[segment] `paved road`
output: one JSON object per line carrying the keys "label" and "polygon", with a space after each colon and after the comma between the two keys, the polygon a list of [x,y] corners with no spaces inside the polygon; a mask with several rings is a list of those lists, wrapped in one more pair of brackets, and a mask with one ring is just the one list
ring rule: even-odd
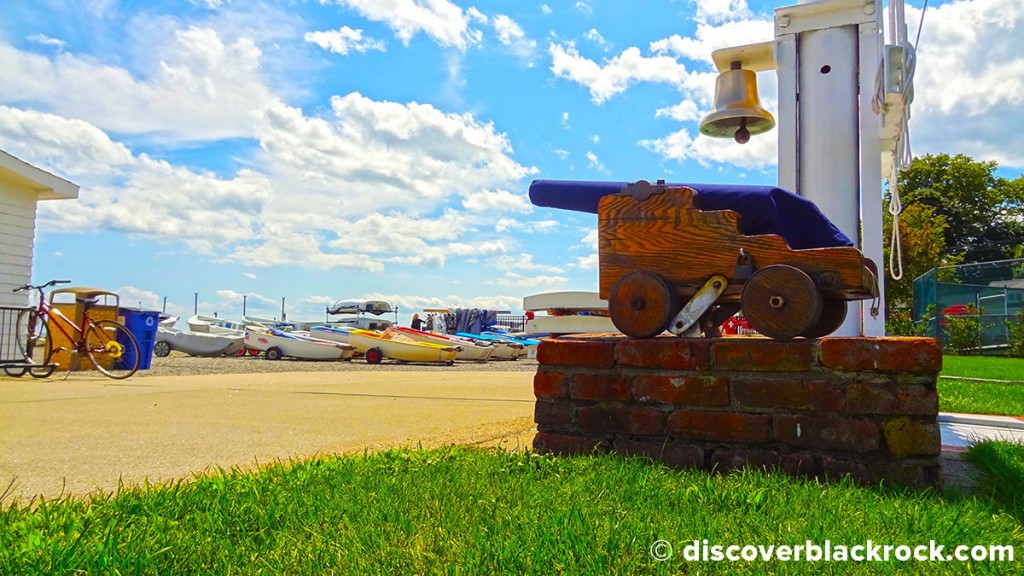
{"label": "paved road", "polygon": [[484,441],[503,435],[518,436],[531,429],[534,401],[531,372],[338,372],[148,377],[121,382],[77,374],[70,380],[1,379],[0,396],[0,495],[13,479],[13,497],[24,499],[41,494],[51,498],[64,493],[84,494],[96,490],[113,491],[121,480],[127,484],[182,478],[213,467],[249,466],[259,462],[405,445]]}
{"label": "paved road", "polygon": [[943,448],[961,449],[981,440],[998,440],[1024,443],[1024,417],[990,416],[967,414],[940,413],[939,422]]}

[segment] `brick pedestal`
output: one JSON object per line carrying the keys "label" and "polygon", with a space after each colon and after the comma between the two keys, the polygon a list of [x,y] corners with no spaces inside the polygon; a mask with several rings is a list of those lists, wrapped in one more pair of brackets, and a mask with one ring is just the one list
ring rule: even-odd
{"label": "brick pedestal", "polygon": [[941,367],[941,350],[932,338],[833,338],[780,342],[757,338],[683,339],[668,337],[640,340],[617,337],[576,337],[543,340],[538,351],[539,368],[534,381],[538,433],[533,444],[537,451],[557,454],[610,450],[629,455],[644,455],[674,466],[721,470],[746,466],[775,467],[789,474],[836,478],[846,474],[863,483],[887,482],[918,487],[940,485],[940,434],[937,419],[936,379]]}

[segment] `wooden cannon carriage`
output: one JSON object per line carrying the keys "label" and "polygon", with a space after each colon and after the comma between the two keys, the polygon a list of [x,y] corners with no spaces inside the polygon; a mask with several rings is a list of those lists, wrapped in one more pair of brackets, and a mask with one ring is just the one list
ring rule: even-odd
{"label": "wooden cannon carriage", "polygon": [[[688,186],[637,182],[611,194],[601,194],[602,185],[586,191],[591,195],[580,205],[578,197],[566,202],[543,197],[552,187],[552,181],[540,181],[531,186],[531,198],[535,204],[590,211],[596,199],[599,224],[600,296],[609,301],[609,314],[616,327],[629,336],[648,339],[666,330],[681,336],[717,335],[720,324],[741,309],[754,330],[779,341],[799,336],[817,339],[834,331],[846,320],[847,301],[878,298],[876,266],[853,247],[842,245],[794,249],[790,244],[851,243],[807,201],[799,198],[801,212],[789,220],[820,238],[790,237],[790,241],[776,233],[749,234],[738,211],[727,209],[700,210],[697,200],[701,193]],[[747,212],[752,220],[760,218],[781,199],[789,203],[789,196],[776,197],[755,205],[756,213]],[[813,221],[816,214],[823,222]]]}

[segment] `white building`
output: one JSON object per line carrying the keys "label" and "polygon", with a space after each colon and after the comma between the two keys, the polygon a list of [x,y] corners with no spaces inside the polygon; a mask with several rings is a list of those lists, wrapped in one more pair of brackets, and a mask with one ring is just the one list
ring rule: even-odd
{"label": "white building", "polygon": [[13,293],[12,289],[30,282],[32,269],[37,203],[42,200],[74,199],[78,197],[79,186],[31,165],[0,150],[0,306],[25,306],[28,302],[28,293]]}

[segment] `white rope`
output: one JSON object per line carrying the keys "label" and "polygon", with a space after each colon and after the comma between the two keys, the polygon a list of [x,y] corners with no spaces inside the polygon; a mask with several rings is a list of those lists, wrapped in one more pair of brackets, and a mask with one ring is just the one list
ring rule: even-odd
{"label": "white rope", "polygon": [[[913,160],[909,134],[909,99],[916,67],[916,50],[923,24],[924,12],[927,8],[927,0],[925,0],[917,35],[913,47],[907,42],[903,0],[891,0],[889,8],[889,36],[893,45],[902,46],[904,57],[904,76],[900,92],[904,96],[906,109],[897,131],[891,171],[888,177],[890,196],[889,212],[892,216],[892,228],[890,242],[889,273],[894,280],[902,279],[904,272],[899,227],[899,216],[903,209],[899,194],[898,180],[901,169],[910,166]],[[875,112],[881,114],[885,104],[884,65],[883,60],[876,75],[875,92],[872,107]]]}
{"label": "white rope", "polygon": [[[903,266],[901,246],[899,231],[899,214],[903,211],[898,188],[898,180],[900,169],[911,166],[913,158],[910,142],[909,123],[910,112],[909,107],[909,102],[906,102],[907,110],[902,116],[901,125],[898,130],[889,182],[890,186],[890,200],[889,211],[892,216],[892,233],[890,251],[889,270],[891,276],[895,281],[903,278]],[[916,50],[908,44],[904,44],[905,66],[905,75],[901,92],[906,99],[913,85],[913,79],[916,67]]]}

